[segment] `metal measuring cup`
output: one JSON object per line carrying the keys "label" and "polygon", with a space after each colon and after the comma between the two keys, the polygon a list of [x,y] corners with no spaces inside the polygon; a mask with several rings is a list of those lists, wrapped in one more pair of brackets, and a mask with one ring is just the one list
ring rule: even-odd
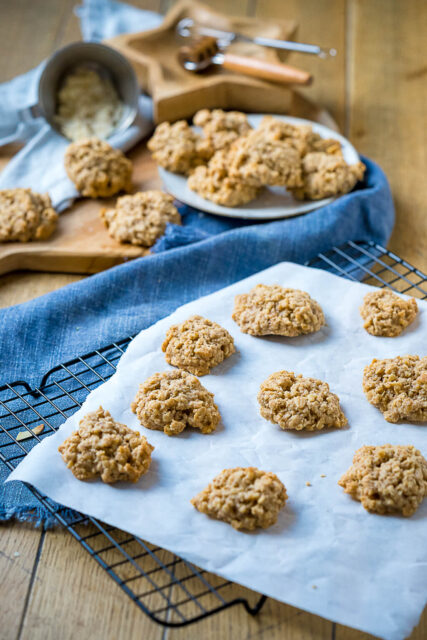
{"label": "metal measuring cup", "polygon": [[77,67],[86,66],[95,71],[102,77],[108,77],[114,86],[123,105],[123,112],[120,120],[109,136],[125,130],[133,123],[137,115],[140,90],[134,70],[126,58],[113,48],[97,43],[76,42],[57,51],[48,59],[39,80],[38,89],[38,103],[31,110],[31,116],[36,117],[43,116],[51,127],[65,138],[64,134],[55,119],[57,103],[57,93],[66,75]]}

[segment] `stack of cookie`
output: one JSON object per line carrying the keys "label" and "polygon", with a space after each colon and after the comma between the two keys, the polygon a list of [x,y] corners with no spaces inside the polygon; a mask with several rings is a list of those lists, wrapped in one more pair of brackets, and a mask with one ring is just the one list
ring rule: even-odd
{"label": "stack of cookie", "polygon": [[156,162],[167,170],[189,176],[187,186],[206,199],[221,205],[231,207],[242,205],[256,198],[262,188],[270,186],[284,187],[300,200],[315,200],[347,193],[363,178],[365,167],[361,162],[349,166],[344,159],[340,143],[334,139],[323,139],[308,125],[296,126],[269,116],[263,118],[258,129],[252,129],[245,114],[237,111],[225,112],[219,109],[211,110],[203,109],[194,115],[193,124],[202,129],[203,135],[199,135],[184,120],[172,124],[165,122],[158,126],[148,145]]}

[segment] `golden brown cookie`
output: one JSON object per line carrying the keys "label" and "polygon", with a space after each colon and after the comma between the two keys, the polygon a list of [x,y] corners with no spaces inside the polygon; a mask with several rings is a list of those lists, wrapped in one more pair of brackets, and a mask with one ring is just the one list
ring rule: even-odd
{"label": "golden brown cookie", "polygon": [[294,125],[288,122],[285,122],[271,116],[264,116],[258,129],[263,131],[264,135],[272,139],[286,142],[297,149],[302,157],[312,151],[324,151],[328,153],[341,153],[341,144],[335,139],[323,139],[319,134],[315,133],[310,125],[300,124],[302,125]]}
{"label": "golden brown cookie", "polygon": [[191,173],[187,183],[189,188],[197,193],[202,197],[223,206],[234,207],[245,204],[258,196],[259,189],[248,184],[243,180],[237,177],[231,177],[228,170],[229,164],[228,153],[225,151],[217,151],[207,165],[198,167]]}
{"label": "golden brown cookie", "polygon": [[129,191],[131,187],[132,164],[119,149],[112,148],[106,141],[95,138],[89,138],[72,143],[67,149],[65,154],[64,163],[67,174],[73,182],[80,193],[84,196],[95,198],[112,196],[121,191]]}
{"label": "golden brown cookie", "polygon": [[218,408],[214,402],[214,395],[205,389],[197,378],[191,374],[180,370],[175,370],[154,374],[140,385],[134,401],[131,405],[132,412],[136,413],[141,425],[150,429],[162,430],[169,436],[180,434],[187,426],[199,429],[203,434],[208,434],[215,430],[220,420]]}
{"label": "golden brown cookie", "polygon": [[418,422],[427,421],[427,356],[421,358],[416,355],[406,355],[388,359],[374,359],[371,364],[365,367],[363,379],[363,389],[369,402],[380,409],[387,421],[394,423],[401,421]]}
{"label": "golden brown cookie", "polygon": [[363,304],[360,310],[361,315],[364,320],[364,327],[368,333],[375,336],[390,337],[395,337],[401,334],[406,327],[413,322],[417,314],[418,309],[416,301],[414,298],[407,300],[403,299],[388,289],[373,291],[365,295]]}
{"label": "golden brown cookie", "polygon": [[301,159],[299,151],[285,141],[277,140],[265,135],[262,130],[255,130],[240,138],[230,147],[229,154],[230,163],[229,170],[230,174],[257,188],[264,186],[282,186],[296,188],[302,186]]}
{"label": "golden brown cookie", "polygon": [[262,471],[254,467],[242,468],[238,467],[233,469],[225,469],[213,479],[211,483],[191,500],[194,507],[201,512],[211,517],[225,522],[232,525],[235,529],[252,531],[258,528],[267,528],[276,523],[279,512],[284,506],[288,496],[284,485],[274,473]]}
{"label": "golden brown cookie", "polygon": [[290,186],[290,189],[296,198],[302,200],[306,199],[311,200],[316,200],[341,195],[349,192],[354,188],[358,181],[362,180],[366,167],[361,161],[353,165],[348,165],[340,153],[331,153],[319,151],[307,153],[302,160],[302,185]]}
{"label": "golden brown cookie", "polygon": [[101,209],[100,215],[109,231],[109,235],[119,242],[148,247],[152,246],[164,233],[168,223],[181,224],[181,218],[176,208],[173,204],[173,197],[161,191],[153,190],[120,197],[117,201],[114,209]]}
{"label": "golden brown cookie", "polygon": [[235,304],[232,317],[240,327],[242,332],[257,336],[273,334],[293,337],[318,331],[325,323],[324,315],[320,305],[305,292],[297,289],[285,288],[278,285],[269,285],[257,284],[249,293],[237,295],[235,299]]}
{"label": "golden brown cookie", "polygon": [[194,125],[201,127],[206,140],[215,151],[228,148],[235,140],[249,132],[252,128],[249,123],[245,114],[237,111],[224,111],[220,109],[209,110],[203,109],[196,113],[193,119]]}
{"label": "golden brown cookie", "polygon": [[353,464],[337,483],[355,499],[360,501],[365,509],[372,513],[376,513],[381,515],[399,513],[405,516],[411,516],[418,508],[427,494],[427,462],[420,452],[412,446],[406,446],[386,444],[381,446],[364,446],[357,450],[353,459]]}
{"label": "golden brown cookie", "polygon": [[34,240],[44,240],[50,237],[57,225],[58,216],[52,207],[48,194],[40,194],[23,188],[0,190],[0,242],[28,242]]}
{"label": "golden brown cookie", "polygon": [[148,148],[152,153],[153,159],[162,167],[172,172],[187,175],[193,169],[198,166],[207,163],[214,151],[209,142],[193,131],[186,121],[181,120],[171,124],[165,121],[156,127],[154,134],[147,144]]}
{"label": "golden brown cookie", "polygon": [[347,419],[341,409],[338,396],[331,392],[327,383],[313,378],[296,375],[292,372],[283,370],[270,375],[261,385],[258,397],[261,415],[268,420],[278,425],[285,430],[302,430],[313,431],[328,428],[339,428],[347,425]]}
{"label": "golden brown cookie", "polygon": [[166,360],[169,364],[199,376],[207,375],[213,367],[219,364],[235,352],[234,341],[228,331],[215,322],[197,315],[194,315],[179,325],[172,326],[167,332],[165,340],[162,345]]}
{"label": "golden brown cookie", "polygon": [[96,411],[88,414],[80,421],[78,430],[72,433],[58,448],[66,465],[78,480],[89,480],[99,477],[104,483],[114,483],[120,481],[136,482],[144,474],[148,471],[151,463],[151,453],[154,447],[149,444],[144,436],[122,424],[115,421],[107,410],[101,407]]}

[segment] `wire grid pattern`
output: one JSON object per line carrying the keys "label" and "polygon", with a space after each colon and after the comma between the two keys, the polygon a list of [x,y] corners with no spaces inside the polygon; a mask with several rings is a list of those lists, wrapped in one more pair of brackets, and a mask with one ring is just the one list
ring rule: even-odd
{"label": "wire grid pattern", "polygon": [[[40,502],[74,537],[136,604],[155,621],[165,626],[173,627],[182,626],[239,603],[251,614],[257,614],[267,598],[207,572],[165,550],[83,514],[62,509],[33,487],[26,485]],[[129,337],[55,367],[44,376],[39,387],[32,390],[24,380],[0,386],[0,460],[12,471],[34,445],[57,430],[62,423],[80,407],[89,393],[113,375],[120,358],[133,338]],[[375,243],[350,243],[319,255],[307,264],[316,268],[321,268],[349,279],[391,289],[427,300],[427,276],[391,252]],[[45,426],[38,436],[31,430],[41,424]]]}

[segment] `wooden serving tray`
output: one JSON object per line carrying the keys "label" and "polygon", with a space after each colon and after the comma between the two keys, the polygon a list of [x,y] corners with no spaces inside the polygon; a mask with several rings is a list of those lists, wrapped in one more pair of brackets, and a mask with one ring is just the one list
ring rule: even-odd
{"label": "wooden serving tray", "polygon": [[[296,35],[297,23],[291,20],[265,20],[243,17],[230,17],[215,11],[209,7],[193,0],[181,0],[169,11],[160,27],[135,34],[125,34],[106,40],[107,44],[119,50],[133,65],[142,89],[153,98],[154,116],[156,123],[166,120],[188,119],[200,108],[212,108],[235,109],[250,112],[290,113],[293,89],[236,73],[231,73],[219,67],[197,74],[184,70],[177,58],[178,47],[188,43],[188,38],[183,38],[176,34],[176,26],[182,18],[191,18],[196,22],[229,31],[236,31],[249,36],[257,35],[279,39],[291,39]],[[248,43],[233,43],[228,50],[232,52],[277,62],[287,56],[287,51],[279,53],[275,50]]]}

